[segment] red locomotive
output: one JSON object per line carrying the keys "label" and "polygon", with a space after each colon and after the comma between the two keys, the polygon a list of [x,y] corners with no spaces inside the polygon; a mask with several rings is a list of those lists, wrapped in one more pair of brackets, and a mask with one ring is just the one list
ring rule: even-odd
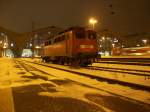
{"label": "red locomotive", "polygon": [[81,27],[73,27],[68,29],[63,32],[62,32],[58,35],[52,38],[45,42],[44,43],[42,57],[43,60],[47,62],[52,61],[53,63],[57,63],[64,64],[64,63],[72,65],[78,65],[85,66],[92,63],[95,59],[97,56],[97,45],[96,36],[96,32],[92,30],[86,30],[85,28]]}

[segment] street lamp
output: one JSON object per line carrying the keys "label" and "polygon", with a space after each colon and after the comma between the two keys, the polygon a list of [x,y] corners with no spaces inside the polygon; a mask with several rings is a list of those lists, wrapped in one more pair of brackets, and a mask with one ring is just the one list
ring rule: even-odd
{"label": "street lamp", "polygon": [[29,46],[32,47],[32,43],[30,43]]}
{"label": "street lamp", "polygon": [[13,47],[14,45],[12,42],[10,46]]}
{"label": "street lamp", "polygon": [[115,44],[113,43],[112,45],[114,49],[115,45]]}
{"label": "street lamp", "polygon": [[145,45],[146,45],[148,40],[144,39],[142,40]]}
{"label": "street lamp", "polygon": [[105,37],[102,37],[102,40],[105,40]]}
{"label": "street lamp", "polygon": [[97,19],[91,18],[90,17],[89,22],[92,26],[92,27],[94,31],[95,24],[99,21],[95,20]]}

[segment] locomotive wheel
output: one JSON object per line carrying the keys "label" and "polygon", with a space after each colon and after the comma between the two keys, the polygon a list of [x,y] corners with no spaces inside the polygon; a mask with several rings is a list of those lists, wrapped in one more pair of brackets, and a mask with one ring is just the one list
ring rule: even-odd
{"label": "locomotive wheel", "polygon": [[80,64],[79,65],[80,61],[81,60],[76,59],[72,59],[71,62],[71,66],[76,67],[78,67]]}
{"label": "locomotive wheel", "polygon": [[60,65],[64,65],[64,59],[63,58],[59,58],[58,61],[58,62]]}
{"label": "locomotive wheel", "polygon": [[80,66],[83,67],[87,66],[92,63],[92,61],[88,59],[84,59],[80,60]]}
{"label": "locomotive wheel", "polygon": [[60,60],[59,63],[59,64],[64,65],[64,61]]}
{"label": "locomotive wheel", "polygon": [[82,67],[84,67],[88,65],[86,62],[81,62],[80,65]]}
{"label": "locomotive wheel", "polygon": [[45,57],[41,59],[44,61],[42,62],[47,62],[45,63],[50,62],[50,59],[46,57]]}

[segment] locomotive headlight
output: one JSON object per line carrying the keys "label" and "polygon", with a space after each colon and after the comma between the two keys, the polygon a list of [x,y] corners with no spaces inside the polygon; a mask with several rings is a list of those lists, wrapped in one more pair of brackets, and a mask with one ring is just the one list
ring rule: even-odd
{"label": "locomotive headlight", "polygon": [[80,48],[88,48],[93,49],[95,47],[92,45],[80,45]]}

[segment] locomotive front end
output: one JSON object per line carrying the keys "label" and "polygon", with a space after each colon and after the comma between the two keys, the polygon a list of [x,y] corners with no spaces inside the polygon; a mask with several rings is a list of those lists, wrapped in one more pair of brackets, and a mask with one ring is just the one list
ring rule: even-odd
{"label": "locomotive front end", "polygon": [[79,30],[75,32],[74,50],[74,53],[77,58],[79,61],[80,65],[87,65],[92,63],[97,57],[97,43],[96,36],[96,32],[92,30],[87,30],[83,29],[85,30]]}

